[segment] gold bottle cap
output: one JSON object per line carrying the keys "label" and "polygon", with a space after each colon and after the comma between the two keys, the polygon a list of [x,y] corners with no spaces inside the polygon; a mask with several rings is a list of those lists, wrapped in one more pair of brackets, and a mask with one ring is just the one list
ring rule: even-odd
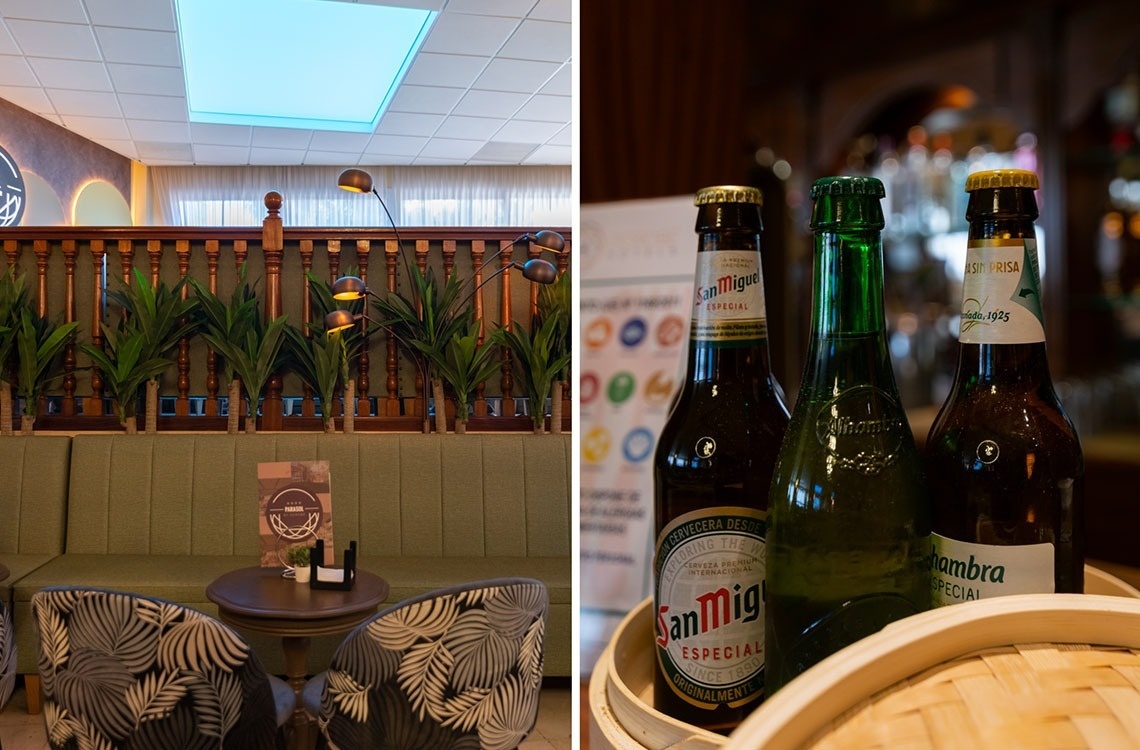
{"label": "gold bottle cap", "polygon": [[762,192],[756,187],[746,186],[723,185],[703,188],[697,191],[693,204],[698,206],[713,203],[748,203],[763,206]]}
{"label": "gold bottle cap", "polygon": [[1032,171],[1016,169],[997,169],[976,172],[969,175],[966,180],[965,191],[970,192],[980,189],[991,188],[1028,188],[1036,190],[1040,187],[1037,175]]}

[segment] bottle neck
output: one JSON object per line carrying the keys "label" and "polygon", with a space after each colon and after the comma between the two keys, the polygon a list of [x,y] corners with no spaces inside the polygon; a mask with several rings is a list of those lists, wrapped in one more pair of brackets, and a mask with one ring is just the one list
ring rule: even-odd
{"label": "bottle neck", "polygon": [[880,231],[876,228],[840,228],[816,230],[813,287],[812,335],[817,338],[845,334],[856,335],[885,334],[886,326],[883,287],[883,260]]}

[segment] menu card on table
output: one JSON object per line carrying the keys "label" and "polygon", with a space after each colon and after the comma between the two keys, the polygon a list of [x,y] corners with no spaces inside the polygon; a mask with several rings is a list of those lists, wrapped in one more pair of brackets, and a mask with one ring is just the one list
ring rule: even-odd
{"label": "menu card on table", "polygon": [[331,487],[328,461],[288,461],[258,464],[260,551],[260,564],[264,567],[289,566],[285,550],[296,545],[314,546],[317,539],[324,541],[325,559],[319,563],[326,566],[332,565],[334,552],[331,507]]}

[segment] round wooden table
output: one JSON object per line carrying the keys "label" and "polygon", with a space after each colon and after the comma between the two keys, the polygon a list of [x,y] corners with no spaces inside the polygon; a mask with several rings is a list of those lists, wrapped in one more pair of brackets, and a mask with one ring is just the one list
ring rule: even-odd
{"label": "round wooden table", "polygon": [[307,736],[308,722],[300,697],[307,676],[306,663],[311,637],[348,631],[368,619],[388,597],[389,585],[384,578],[357,569],[355,583],[350,590],[311,589],[309,585],[282,577],[282,569],[274,567],[247,567],[223,574],[206,587],[206,596],[218,606],[220,620],[239,629],[281,637],[287,678],[296,695],[296,705],[292,720],[291,746],[301,746]]}

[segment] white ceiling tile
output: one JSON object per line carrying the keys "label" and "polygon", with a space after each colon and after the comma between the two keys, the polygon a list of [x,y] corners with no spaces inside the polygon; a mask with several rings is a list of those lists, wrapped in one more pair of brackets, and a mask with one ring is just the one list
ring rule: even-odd
{"label": "white ceiling tile", "polygon": [[443,13],[437,19],[422,48],[424,52],[475,55],[495,55],[519,25],[518,19],[461,14]]}
{"label": "white ceiling tile", "polygon": [[102,59],[91,27],[82,25],[21,20],[8,20],[7,25],[12,36],[24,54],[29,56],[56,57],[65,59],[97,61]]}
{"label": "white ceiling tile", "polygon": [[397,135],[428,136],[432,135],[442,122],[443,117],[438,115],[389,112],[382,118],[376,133],[387,135]]}
{"label": "white ceiling tile", "polygon": [[390,106],[390,111],[397,112],[436,114],[447,114],[454,108],[464,93],[465,88],[450,87],[402,85],[398,90]]}
{"label": "white ceiling tile", "polygon": [[561,123],[515,120],[510,120],[488,140],[495,141],[542,144],[552,137],[562,128]]}
{"label": "white ceiling tile", "polygon": [[518,59],[553,61],[560,63],[570,59],[572,43],[571,24],[528,20],[523,22],[502,49],[499,54],[503,57]]}
{"label": "white ceiling tile", "polygon": [[122,140],[127,140],[131,138],[126,122],[120,118],[106,118],[75,116],[62,117],[64,126],[73,131],[93,140],[109,139]]}
{"label": "white ceiling tile", "polygon": [[492,162],[506,164],[517,164],[536,149],[536,143],[517,143],[500,142],[496,143],[487,143],[472,157],[481,162]]}
{"label": "white ceiling tile", "polygon": [[515,17],[524,17],[534,4],[534,0],[450,0],[447,5],[446,13],[455,13]]}
{"label": "white ceiling tile", "polygon": [[179,122],[187,122],[188,116],[186,101],[184,97],[167,96],[156,96],[144,94],[119,94],[119,99],[124,115],[131,119],[159,120]]}
{"label": "white ceiling tile", "polygon": [[103,139],[95,141],[100,145],[128,158],[137,159],[137,150],[133,141],[125,140]]}
{"label": "white ceiling tile", "polygon": [[378,155],[416,155],[428,141],[427,137],[374,135],[364,153]]}
{"label": "white ceiling tile", "polygon": [[429,86],[456,87],[467,88],[473,83],[483,69],[491,60],[491,56],[478,56],[451,54],[436,54],[420,51],[404,79],[405,84]]}
{"label": "white ceiling tile", "polygon": [[122,113],[114,93],[52,89],[48,88],[47,92],[56,112],[62,115],[77,115],[101,117],[121,117]]}
{"label": "white ceiling tile", "polygon": [[208,145],[194,144],[193,151],[195,164],[245,164],[248,160],[249,148],[240,146]]}
{"label": "white ceiling tile", "polygon": [[162,143],[189,142],[189,128],[187,123],[156,121],[133,120],[128,123],[131,136],[135,141],[149,141]]}
{"label": "white ceiling tile", "polygon": [[52,58],[27,58],[41,85],[47,88],[70,89],[88,91],[112,91],[111,81],[103,62],[67,60]]}
{"label": "white ceiling tile", "polygon": [[0,0],[0,14],[10,19],[33,19],[72,23],[86,23],[88,19],[80,0]]}
{"label": "white ceiling tile", "polygon": [[505,123],[504,119],[455,116],[447,117],[433,136],[437,138],[449,138],[486,141],[500,129]]}
{"label": "white ceiling tile", "polygon": [[191,162],[193,158],[193,150],[190,144],[184,142],[173,142],[161,141],[153,142],[136,138],[135,142],[139,158],[144,160],[155,159],[174,159]]}
{"label": "white ceiling tile", "polygon": [[453,114],[474,116],[507,118],[525,104],[528,98],[526,94],[470,90],[456,107]]}
{"label": "white ceiling tile", "polygon": [[9,86],[17,86],[38,87],[39,84],[30,65],[22,57],[3,55],[0,59],[0,85]]}
{"label": "white ceiling tile", "polygon": [[414,166],[463,166],[469,163],[469,159],[457,158],[450,159],[446,158],[426,157],[417,157],[410,162]]}
{"label": "white ceiling tile", "polygon": [[149,65],[138,65],[119,63],[111,63],[106,66],[110,74],[115,90],[121,93],[185,96],[185,83],[181,68]]}
{"label": "white ceiling tile", "polygon": [[571,96],[573,88],[573,68],[571,63],[566,63],[559,69],[543,87],[538,90],[538,93],[552,95]]}
{"label": "white ceiling tile", "polygon": [[249,163],[255,165],[296,165],[301,164],[305,153],[303,150],[289,149],[279,149],[254,147],[250,149]]}
{"label": "white ceiling tile", "polygon": [[20,49],[9,32],[2,18],[0,18],[0,55],[20,55]]}
{"label": "white ceiling tile", "polygon": [[284,128],[262,127],[253,127],[252,132],[252,144],[257,147],[280,149],[295,149],[302,150],[307,149],[312,138],[312,130],[297,130]]}
{"label": "white ceiling tile", "polygon": [[[0,85],[0,98],[5,100],[19,107],[36,114],[53,111],[51,103],[43,89],[37,87]],[[4,63],[0,61],[0,69]]]}
{"label": "white ceiling tile", "polygon": [[354,165],[358,163],[360,152],[358,151],[351,152],[319,151],[310,150],[305,154],[303,162],[306,165]]}
{"label": "white ceiling tile", "polygon": [[482,147],[484,142],[480,140],[456,140],[433,138],[425,146],[418,156],[417,160],[424,158],[469,159]]}
{"label": "white ceiling tile", "polygon": [[366,147],[371,137],[369,133],[350,133],[334,132],[317,130],[312,132],[312,137],[308,149],[318,151],[347,152],[351,151],[359,153]]}
{"label": "white ceiling tile", "polygon": [[525,60],[493,59],[472,86],[477,89],[510,92],[531,93],[539,89],[558,71],[560,64],[556,63]]}
{"label": "white ceiling tile", "polygon": [[571,120],[572,99],[568,96],[552,96],[538,95],[533,97],[515,113],[515,119],[524,120],[531,120],[557,123],[561,125]]}
{"label": "white ceiling tile", "polygon": [[573,156],[573,152],[572,147],[552,145],[547,144],[538,148],[523,161],[524,164],[539,165],[550,165],[571,164]]}
{"label": "white ceiling tile", "polygon": [[[38,113],[38,116],[52,123],[63,127],[64,123],[61,116],[50,113]],[[81,134],[86,138],[86,132]]]}
{"label": "white ceiling tile", "polygon": [[568,23],[572,22],[573,8],[573,3],[569,0],[539,0],[538,4],[529,12],[529,17],[534,19],[550,21],[556,21]]}
{"label": "white ceiling tile", "polygon": [[573,146],[573,128],[568,124],[562,127],[556,134],[546,141],[546,145]]}
{"label": "white ceiling tile", "polygon": [[252,128],[248,126],[190,123],[191,140],[196,144],[248,147],[251,143],[252,135]]}
{"label": "white ceiling tile", "polygon": [[176,31],[173,6],[169,0],[85,0],[87,9],[91,22],[97,26],[113,26],[162,31]]}
{"label": "white ceiling tile", "polygon": [[95,31],[105,59],[112,63],[124,63],[173,67],[181,67],[181,56],[177,35],[172,32],[154,31],[112,27],[95,27]]}

